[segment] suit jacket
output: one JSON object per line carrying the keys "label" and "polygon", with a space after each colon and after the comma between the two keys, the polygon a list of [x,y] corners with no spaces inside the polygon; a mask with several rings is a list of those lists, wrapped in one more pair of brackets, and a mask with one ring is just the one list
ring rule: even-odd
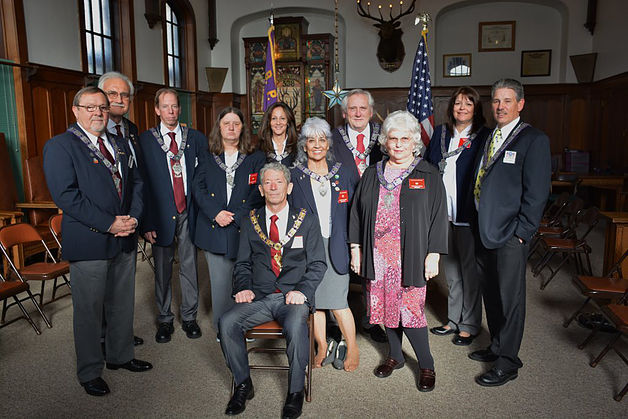
{"label": "suit jacket", "polygon": [[[347,169],[351,168],[353,178],[356,183],[361,179],[357,168],[355,164],[355,159],[353,154],[346,144],[340,133],[339,129],[335,128],[332,132],[332,148],[335,160],[341,162]],[[378,124],[373,122],[369,122],[370,128],[370,136],[369,143],[364,145],[367,149],[371,143],[374,143],[369,154],[369,165],[373,165],[383,159],[383,155],[379,141],[379,135],[382,127]],[[345,131],[347,130],[347,126],[345,124]]]}
{"label": "suit jacket", "polygon": [[[400,228],[402,279],[402,286],[426,286],[424,274],[424,260],[428,253],[437,253],[446,254],[448,250],[447,232],[448,228],[446,200],[444,186],[437,168],[423,159],[402,182],[399,200],[400,212]],[[380,184],[377,174],[376,166],[369,166],[365,171],[356,191],[351,207],[349,229],[349,242],[362,244],[362,273],[365,278],[373,280],[375,275],[373,250],[375,242],[375,229],[379,200]],[[423,186],[410,188],[410,179],[420,182]]]}
{"label": "suit jacket", "polygon": [[[141,232],[153,231],[157,232],[156,244],[160,246],[168,246],[173,242],[175,232],[177,211],[174,198],[174,193],[170,177],[170,165],[167,157],[149,129],[140,135],[140,146],[144,167],[146,190],[145,196],[146,204],[145,220],[141,227]],[[186,164],[186,174],[187,192],[186,199],[190,237],[194,240],[197,210],[193,197],[194,191],[193,181],[196,169],[200,159],[206,151],[208,142],[206,137],[198,131],[188,128],[187,144],[184,153]]]}
{"label": "suit jacket", "polygon": [[[67,131],[46,142],[43,152],[46,181],[54,202],[64,213],[62,224],[62,242],[64,258],[71,261],[86,260],[99,260],[113,258],[121,251],[127,252],[133,250],[135,245],[133,237],[117,238],[107,232],[117,215],[129,215],[140,221],[143,209],[142,190],[143,184],[137,170],[129,169],[130,150],[126,142],[120,140],[115,136],[107,134],[108,140],[118,146],[121,151],[119,156],[122,181],[122,199],[120,199],[111,174],[100,159],[72,132]],[[74,128],[81,129],[77,124],[73,124]]]}
{"label": "suit jacket", "polygon": [[[475,213],[475,207],[473,196],[468,193],[469,189],[473,190],[475,183],[475,167],[476,155],[482,152],[485,142],[491,132],[488,128],[482,127],[478,132],[470,147],[462,150],[456,161],[456,222],[470,223]],[[441,145],[441,133],[445,129],[445,150],[448,150],[451,140],[451,136],[447,131],[446,125],[437,126],[434,132],[425,154],[425,159],[437,167],[442,158]]]}
{"label": "suit jacket", "polygon": [[[279,289],[284,295],[293,290],[299,291],[304,294],[310,307],[315,307],[315,290],[323,278],[327,268],[323,242],[317,218],[313,214],[307,213],[300,227],[291,240],[287,242],[283,249],[282,262],[282,268],[279,277],[276,277],[271,268],[270,248],[263,242],[255,231],[247,214],[241,223],[241,234],[238,255],[234,268],[234,279],[233,294],[245,290],[252,290],[255,294],[255,301],[263,298]],[[264,234],[268,237],[265,218],[265,206],[255,211],[255,216]],[[290,206],[287,230],[289,231],[301,210]],[[296,237],[301,237],[302,246],[297,248],[293,246]]]}
{"label": "suit jacket", "polygon": [[[259,192],[259,172],[265,162],[265,155],[259,151],[249,154],[235,171],[234,180],[235,184],[228,205],[227,201],[226,174],[215,161],[213,155],[206,150],[199,161],[194,180],[194,198],[200,210],[197,218],[195,238],[195,243],[198,247],[216,254],[224,255],[231,259],[235,259],[237,255],[240,229],[240,221],[248,214],[251,209],[264,205],[264,201]],[[221,227],[214,220],[217,214],[224,209],[234,213],[234,221],[226,227]],[[224,162],[224,153],[218,157]]]}
{"label": "suit jacket", "polygon": [[[476,227],[483,245],[490,250],[501,247],[514,235],[528,243],[537,229],[550,191],[551,181],[551,157],[548,137],[538,129],[528,126],[515,137],[505,139],[505,148],[496,154],[494,164],[488,168],[482,181]],[[474,179],[477,175],[483,152],[479,152],[476,157]],[[473,196],[473,188],[468,192]]]}
{"label": "suit jacket", "polygon": [[[278,162],[289,168],[293,166],[295,159],[296,155],[296,151],[283,158],[281,161]],[[272,158],[264,153],[265,157],[265,163],[277,162],[278,161],[273,158]],[[263,153],[260,148],[259,151]]]}
{"label": "suit jacket", "polygon": [[[347,241],[348,227],[348,216],[350,203],[354,192],[354,185],[357,183],[353,177],[353,171],[346,168],[344,164],[340,166],[338,173],[330,180],[337,185],[331,187],[331,230],[329,240],[329,253],[331,262],[336,272],[341,275],[349,273],[349,250]],[[309,214],[318,217],[318,213],[311,185],[310,177],[303,173],[300,169],[295,167],[291,171],[291,178],[294,186],[289,201],[291,206],[297,208],[305,208]],[[339,197],[341,191],[346,191],[347,197],[340,202]],[[334,166],[329,164],[330,169]]]}

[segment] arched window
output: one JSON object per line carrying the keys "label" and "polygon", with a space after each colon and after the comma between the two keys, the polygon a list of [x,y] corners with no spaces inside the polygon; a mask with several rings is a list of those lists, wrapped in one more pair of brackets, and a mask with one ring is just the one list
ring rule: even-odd
{"label": "arched window", "polygon": [[165,3],[165,35],[168,77],[167,84],[171,87],[179,88],[183,87],[184,83],[183,77],[184,73],[184,32],[184,22],[181,13],[177,13],[169,1]]}
{"label": "arched window", "polygon": [[116,22],[114,13],[116,0],[79,0],[82,18],[81,21],[81,30],[83,34],[82,44],[84,45],[84,63],[83,67],[85,71],[91,74],[101,74],[118,68],[116,50],[117,52]]}

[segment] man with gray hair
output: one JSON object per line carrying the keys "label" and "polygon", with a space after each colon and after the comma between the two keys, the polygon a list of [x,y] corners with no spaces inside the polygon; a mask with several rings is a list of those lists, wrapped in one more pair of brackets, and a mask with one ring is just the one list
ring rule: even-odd
{"label": "man with gray hair", "polygon": [[309,343],[307,321],[309,313],[315,306],[315,291],[327,268],[324,247],[317,216],[303,209],[290,207],[287,198],[292,190],[289,170],[280,163],[274,162],[265,165],[260,171],[260,193],[265,199],[265,207],[251,211],[241,222],[241,233],[238,255],[233,274],[233,290],[236,306],[221,316],[219,324],[222,350],[234,378],[235,389],[225,411],[226,415],[235,415],[245,411],[245,402],[254,396],[245,342],[245,333],[257,325],[273,320],[282,325],[287,346],[286,350],[289,363],[289,387],[282,418],[296,418],[301,414],[304,395],[305,370],[309,357]]}
{"label": "man with gray hair", "polygon": [[[374,112],[374,101],[372,96],[368,91],[360,89],[352,89],[344,98],[341,105],[345,124],[338,127],[332,131],[333,151],[335,158],[345,166],[353,171],[356,185],[367,167],[382,160],[382,154],[379,141],[381,125],[370,121]],[[379,325],[371,325],[367,313],[362,317],[362,327],[374,341],[382,343],[387,342],[386,334]],[[364,296],[366,294],[364,279],[352,274],[352,279],[362,284]],[[362,302],[366,305],[364,297]]]}
{"label": "man with gray hair", "polygon": [[[109,133],[119,137],[127,142],[132,155],[132,159],[130,159],[130,165],[137,166],[139,175],[143,176],[138,161],[138,154],[140,150],[138,142],[139,134],[137,126],[123,115],[129,112],[130,105],[134,92],[134,86],[127,76],[118,72],[112,71],[104,74],[99,78],[98,87],[105,92],[110,104],[109,118],[106,129]],[[143,344],[143,339],[134,335],[134,342],[135,346]],[[134,261],[132,268],[132,276],[135,277],[136,261]],[[137,245],[137,234],[134,234],[134,238]]]}
{"label": "man with gray hair", "polygon": [[478,215],[472,223],[476,239],[476,254],[481,272],[484,302],[491,339],[490,347],[468,354],[471,359],[482,362],[494,362],[493,368],[475,378],[478,384],[484,386],[500,386],[517,377],[519,368],[523,365],[518,355],[523,336],[525,315],[526,265],[530,241],[537,229],[549,194],[551,182],[551,164],[549,140],[545,134],[521,120],[520,114],[525,104],[523,86],[517,80],[501,79],[492,86],[492,112],[497,125],[490,140],[486,141],[483,153],[478,153],[475,164],[477,178],[472,192]]}

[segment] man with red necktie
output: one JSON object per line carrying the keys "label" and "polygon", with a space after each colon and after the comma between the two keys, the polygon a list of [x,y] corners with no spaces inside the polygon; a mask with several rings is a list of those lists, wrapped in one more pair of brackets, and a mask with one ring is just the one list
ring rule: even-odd
{"label": "man with red necktie", "polygon": [[[125,369],[136,373],[152,369],[152,364],[134,358],[133,332],[134,288],[135,281],[133,268],[136,255],[135,243],[132,237],[142,214],[143,206],[141,176],[130,166],[130,151],[127,144],[106,132],[110,106],[105,93],[96,87],[91,86],[82,89],[75,95],[72,110],[78,123],[70,125],[67,131],[46,142],[43,152],[46,180],[54,202],[63,210],[62,235],[63,257],[70,261],[70,277],[72,289],[73,323],[78,378],[88,395],[103,396],[111,391],[101,376],[105,361],[107,369]],[[103,334],[106,356],[101,347]]]}
{"label": "man with red necktie", "polygon": [[160,125],[140,134],[140,143],[146,186],[146,208],[145,221],[140,227],[145,239],[151,243],[155,262],[155,294],[158,310],[158,328],[155,338],[158,343],[168,343],[174,330],[173,322],[174,315],[171,309],[172,292],[171,285],[172,269],[176,245],[178,252],[181,291],[181,313],[182,327],[189,339],[201,338],[202,333],[196,321],[198,305],[197,253],[193,240],[196,223],[197,209],[193,197],[193,180],[199,160],[207,147],[208,141],[202,133],[179,124],[179,117],[181,110],[176,89],[164,88],[157,91],[155,99],[155,111],[160,119]]}
{"label": "man with red necktie", "polygon": [[303,209],[290,207],[286,199],[292,188],[289,170],[281,163],[273,162],[265,165],[260,171],[260,192],[265,199],[265,206],[242,218],[238,256],[234,269],[234,282],[233,289],[236,305],[221,317],[219,325],[222,351],[234,378],[235,388],[225,412],[228,416],[244,412],[246,401],[254,397],[253,385],[251,380],[244,333],[257,325],[276,319],[283,327],[289,364],[289,378],[288,393],[283,409],[282,418],[296,418],[301,414],[304,395],[305,370],[309,357],[309,343],[307,321],[310,310],[315,306],[314,301],[316,288],[321,281],[327,268],[322,237],[317,216]]}
{"label": "man with red necktie", "polygon": [[[341,104],[343,117],[346,123],[332,130],[332,146],[334,155],[337,161],[354,171],[352,178],[358,182],[367,166],[380,162],[383,157],[378,140],[381,128],[380,124],[370,121],[374,112],[374,101],[372,95],[367,91],[360,89],[354,89],[347,94]],[[382,343],[387,341],[386,335],[379,325],[370,325],[369,318],[365,313],[362,319],[362,327],[374,341]],[[366,295],[364,279],[352,273],[351,280],[362,284],[363,288],[363,295]],[[363,302],[366,306],[364,298]]]}

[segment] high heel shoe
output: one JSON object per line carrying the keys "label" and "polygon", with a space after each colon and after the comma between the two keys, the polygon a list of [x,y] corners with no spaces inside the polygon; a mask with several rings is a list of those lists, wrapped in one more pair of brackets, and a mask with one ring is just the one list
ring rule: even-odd
{"label": "high heel shoe", "polygon": [[342,370],[344,369],[344,361],[346,357],[347,348],[344,340],[339,343],[335,353],[335,358],[333,362],[333,365],[335,369]]}
{"label": "high heel shoe", "polygon": [[322,360],[321,366],[325,366],[333,363],[336,355],[336,351],[339,344],[336,340],[332,338],[328,338],[327,341],[327,347],[326,356],[323,361]]}

